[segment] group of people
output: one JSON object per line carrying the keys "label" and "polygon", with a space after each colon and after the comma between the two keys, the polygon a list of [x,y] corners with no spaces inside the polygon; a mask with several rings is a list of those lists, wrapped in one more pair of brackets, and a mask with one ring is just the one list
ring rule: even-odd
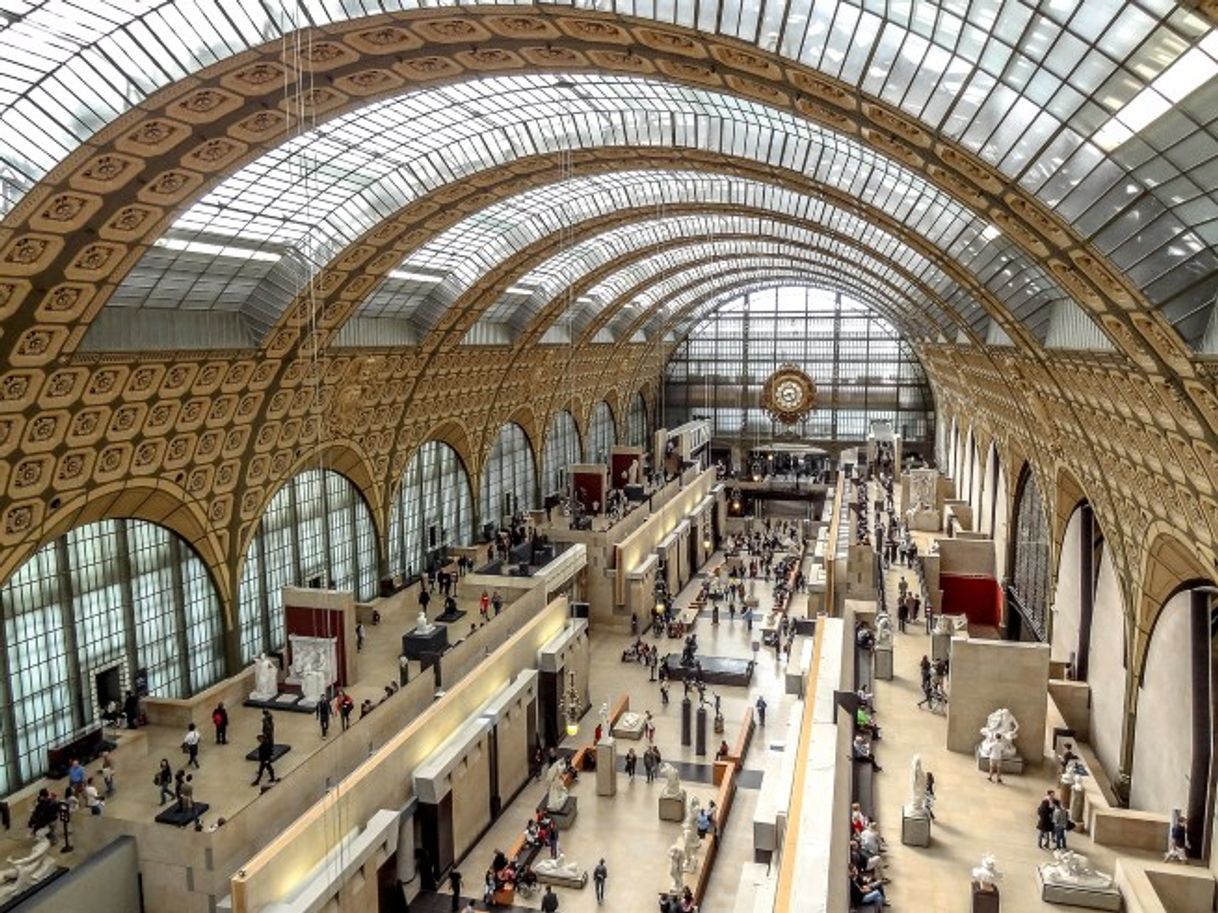
{"label": "group of people", "polygon": [[920,661],[921,687],[923,696],[916,706],[920,708],[924,706],[931,711],[941,711],[946,708],[948,700],[946,685],[948,679],[949,663],[947,659],[930,660],[928,656],[924,654]]}
{"label": "group of people", "polygon": [[884,885],[890,880],[884,875],[885,854],[888,847],[880,834],[878,824],[863,813],[857,802],[852,805],[849,869],[850,903],[852,909],[859,910],[889,906]]}

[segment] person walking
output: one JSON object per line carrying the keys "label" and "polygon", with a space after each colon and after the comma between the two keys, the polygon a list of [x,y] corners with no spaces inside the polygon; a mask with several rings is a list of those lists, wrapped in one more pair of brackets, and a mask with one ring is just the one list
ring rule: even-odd
{"label": "person walking", "polygon": [[497,589],[493,594],[491,600],[493,613],[496,617],[501,613],[503,605],[503,597]]}
{"label": "person walking", "polygon": [[264,770],[268,775],[271,783],[278,782],[272,765],[274,744],[263,734],[258,734],[258,742],[257,755],[259,764],[255,779],[250,785],[259,787]]}
{"label": "person walking", "polygon": [[[996,738],[989,748],[987,756],[988,760],[988,770],[987,781],[993,782],[995,778],[997,783],[1002,784],[1002,772],[1003,752],[1007,744],[1005,739]],[[934,695],[933,682],[926,697],[929,705]]]}
{"label": "person walking", "polygon": [[329,699],[323,695],[321,700],[318,701],[315,712],[319,721],[321,732],[323,739],[328,737],[328,731],[332,714],[332,709]]}
{"label": "person walking", "polygon": [[604,896],[605,884],[607,877],[607,869],[604,858],[601,858],[593,871],[593,876],[596,898],[598,905],[604,903]]}
{"label": "person walking", "polygon": [[633,748],[630,748],[625,756],[624,767],[625,771],[629,779],[633,780],[635,775],[638,757]]}
{"label": "person walking", "polygon": [[219,702],[213,712],[212,719],[215,730],[215,740],[216,744],[227,744],[227,730],[229,722],[227,711],[223,702]]}
{"label": "person walking", "polygon": [[261,732],[267,743],[273,747],[275,743],[274,734],[274,719],[269,710],[263,708],[261,720]]}
{"label": "person walking", "polygon": [[109,752],[103,752],[101,759],[100,775],[101,775],[105,790],[105,797],[112,797],[116,790],[115,779],[115,770],[113,761]]}
{"label": "person walking", "polygon": [[482,622],[485,623],[489,620],[490,597],[486,590],[483,590],[480,597],[479,605]]}
{"label": "person walking", "polygon": [[655,729],[654,721],[651,711],[647,710],[645,713],[645,719],[644,723],[645,727],[645,734],[649,743],[654,743]]}
{"label": "person walking", "polygon": [[354,708],[354,703],[353,698],[344,691],[340,691],[338,698],[338,707],[341,720],[341,727],[344,732],[349,728],[351,714]]}
{"label": "person walking", "polygon": [[195,723],[190,723],[188,727],[182,743],[183,749],[188,756],[187,766],[192,766],[198,770],[200,766],[198,760],[200,737]]}
{"label": "person walking", "polygon": [[767,705],[764,696],[759,696],[755,705],[760,726],[765,726],[766,709]]}
{"label": "person walking", "polygon": [[154,779],[154,785],[159,786],[159,804],[163,805],[176,796],[173,787],[174,775],[168,760],[163,758]]}
{"label": "person walking", "polygon": [[366,634],[364,624],[361,622],[356,624],[357,653],[361,653],[364,647]]}
{"label": "person walking", "polygon": [[552,886],[546,885],[546,892],[541,901],[541,909],[542,913],[556,913],[559,909],[559,901],[557,895],[553,893]]}
{"label": "person walking", "polygon": [[909,613],[906,600],[898,600],[897,615],[898,613],[898,629],[900,633],[905,633]]}
{"label": "person walking", "polygon": [[1053,812],[1055,795],[1053,790],[1048,790],[1037,809],[1038,848],[1045,849],[1051,849],[1051,839],[1053,831]]}
{"label": "person walking", "polygon": [[650,747],[644,751],[643,759],[643,763],[645,774],[645,779],[647,783],[653,782],[655,777],[655,760],[654,755]]}
{"label": "person walking", "polygon": [[462,875],[455,867],[449,874],[448,878],[450,887],[452,892],[452,911],[458,911],[460,904],[460,893],[462,881]]}

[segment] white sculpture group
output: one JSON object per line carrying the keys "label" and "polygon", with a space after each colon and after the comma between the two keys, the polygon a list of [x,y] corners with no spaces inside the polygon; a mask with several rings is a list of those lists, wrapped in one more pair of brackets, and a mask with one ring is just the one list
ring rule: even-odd
{"label": "white sculpture group", "polygon": [[559,853],[555,859],[544,858],[533,865],[534,872],[538,875],[553,878],[567,879],[580,882],[586,881],[587,875],[586,870],[582,870],[577,863],[567,862],[565,854]]}
{"label": "white sculpture group", "polygon": [[681,840],[683,847],[685,871],[691,872],[695,869],[697,856],[701,840],[697,830],[697,822],[701,808],[699,798],[693,797],[689,800],[686,816],[683,823]]}
{"label": "white sculpture group", "polygon": [[416,619],[415,633],[426,636],[432,633],[436,627],[427,617],[425,610],[420,609]]}
{"label": "white sculpture group", "polygon": [[1114,881],[1113,877],[1097,871],[1091,864],[1086,856],[1067,849],[1060,849],[1053,852],[1054,862],[1040,865],[1041,878],[1047,883],[1096,890],[1106,890],[1112,888]]}
{"label": "white sculpture group", "polygon": [[16,897],[53,874],[57,867],[50,854],[51,844],[44,829],[37,832],[34,843],[29,853],[21,858],[8,857],[9,868],[0,873],[3,882],[0,886],[0,904]]}
{"label": "white sculpture group", "polygon": [[336,638],[319,638],[290,634],[289,639],[292,661],[288,679],[299,684],[303,701],[315,704],[324,698],[328,689],[337,679],[337,657]]}
{"label": "white sculpture group", "polygon": [[1003,759],[1016,758],[1018,754],[1015,742],[1019,729],[1019,724],[1012,712],[1006,708],[1000,708],[989,714],[985,726],[979,731],[983,738],[980,747],[981,758],[992,758],[995,747],[999,748],[999,757]]}

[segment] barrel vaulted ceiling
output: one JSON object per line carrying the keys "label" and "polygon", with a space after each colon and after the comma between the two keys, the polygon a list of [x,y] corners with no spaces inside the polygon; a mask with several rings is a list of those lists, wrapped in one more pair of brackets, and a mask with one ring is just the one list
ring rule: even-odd
{"label": "barrel vaulted ceiling", "polygon": [[[1218,450],[1218,401],[1207,356],[1218,353],[1218,44],[1213,5],[1160,2],[708,2],[413,6],[384,0],[306,0],[276,5],[227,0],[17,0],[0,13],[0,213],[0,477],[11,502],[0,514],[0,548],[45,536],[100,483],[142,478],[181,490],[178,511],[218,574],[230,582],[263,504],[311,449],[340,446],[381,522],[406,454],[427,434],[448,436],[475,470],[498,422],[511,418],[540,434],[552,409],[645,391],[653,397],[667,350],[735,293],[784,281],[836,288],[867,304],[915,345],[947,413],[972,414],[1049,478],[1068,453],[1100,511],[1133,510],[1142,463],[1102,435],[1080,434],[1087,408],[1138,417],[1135,407],[1091,405],[1060,366],[1075,358],[1154,389],[1158,433],[1184,438],[1207,479]],[[174,403],[158,426],[142,413],[117,429],[114,399]],[[223,474],[179,417],[196,399]],[[441,394],[459,389],[490,401],[459,416]],[[1114,537],[1128,580],[1135,580],[1139,546]],[[1115,481],[1097,469],[1112,458],[1132,467]],[[1218,542],[1218,505],[1199,547]],[[105,409],[83,431],[80,414]],[[1037,434],[1054,445],[1034,453]]]}

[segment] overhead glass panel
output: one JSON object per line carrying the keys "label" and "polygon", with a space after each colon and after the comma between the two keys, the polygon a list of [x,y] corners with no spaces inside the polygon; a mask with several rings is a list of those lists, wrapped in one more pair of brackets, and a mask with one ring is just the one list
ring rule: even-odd
{"label": "overhead glass panel", "polygon": [[[253,327],[268,328],[310,276],[339,251],[412,200],[449,181],[519,157],[575,148],[642,146],[711,150],[791,169],[877,207],[971,269],[974,261],[1000,258],[1035,273],[1030,261],[1001,233],[915,173],[854,140],[776,110],[720,93],[648,80],[587,74],[497,77],[417,92],[369,104],[288,142],[248,164],[184,213],[157,246],[146,254],[109,302],[113,307],[187,307],[195,311],[238,306]],[[438,289],[453,268],[453,247],[440,245],[393,272],[369,300],[374,314],[390,300],[405,299],[407,308],[434,293],[441,299],[452,290]],[[481,212],[463,227],[469,237],[494,237],[510,247],[513,237],[536,236],[540,230],[527,224],[561,212],[574,220],[577,210],[556,207],[553,189],[497,212],[504,222],[493,226]],[[806,216],[844,230],[864,243],[908,249],[858,217],[809,200]],[[1038,295],[1023,302],[1017,315],[1030,321],[1063,295],[1041,274]],[[610,210],[627,198],[595,195],[605,184],[589,177],[578,199],[590,212]],[[681,200],[681,183],[652,182],[642,201]],[[753,183],[752,195],[776,199],[791,193]],[[749,182],[721,186],[728,196]]]}

